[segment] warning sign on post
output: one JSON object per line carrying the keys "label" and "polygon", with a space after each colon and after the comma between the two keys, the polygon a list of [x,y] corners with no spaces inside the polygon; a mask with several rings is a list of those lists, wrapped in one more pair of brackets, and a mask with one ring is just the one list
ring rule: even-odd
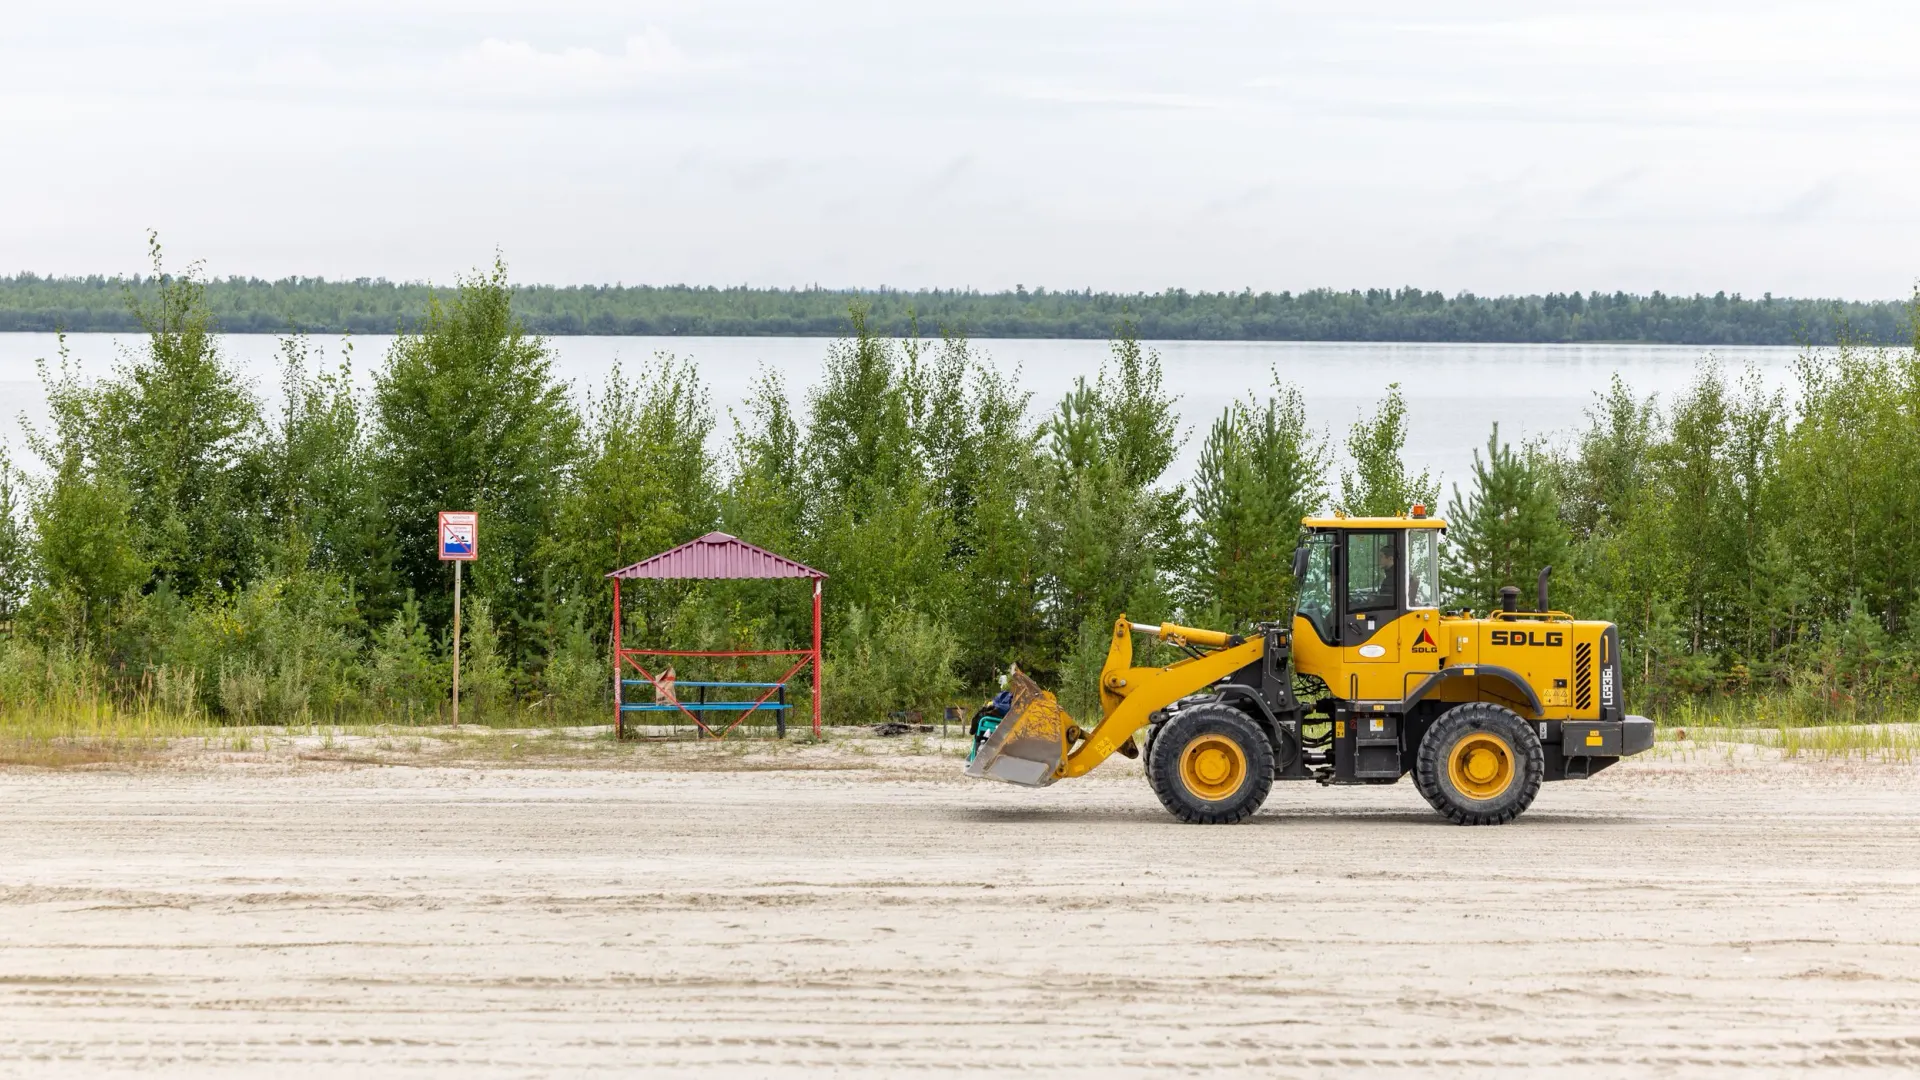
{"label": "warning sign on post", "polygon": [[439,558],[443,561],[473,561],[477,556],[477,512],[457,512],[441,511],[439,515]]}

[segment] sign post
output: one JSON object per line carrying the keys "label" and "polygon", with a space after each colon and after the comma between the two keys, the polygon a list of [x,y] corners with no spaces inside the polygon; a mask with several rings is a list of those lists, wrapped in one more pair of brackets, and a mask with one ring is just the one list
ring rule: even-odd
{"label": "sign post", "polygon": [[441,511],[438,516],[438,552],[440,560],[453,562],[455,569],[454,582],[452,692],[452,723],[456,727],[460,721],[460,663],[462,643],[461,620],[462,568],[464,562],[473,561],[477,556],[477,512]]}

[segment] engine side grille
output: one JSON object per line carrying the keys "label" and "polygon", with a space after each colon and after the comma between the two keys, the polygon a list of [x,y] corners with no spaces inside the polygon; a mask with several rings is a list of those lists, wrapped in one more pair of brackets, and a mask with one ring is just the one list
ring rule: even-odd
{"label": "engine side grille", "polygon": [[1591,708],[1593,697],[1593,677],[1592,644],[1584,642],[1576,645],[1574,663],[1575,708],[1583,712]]}

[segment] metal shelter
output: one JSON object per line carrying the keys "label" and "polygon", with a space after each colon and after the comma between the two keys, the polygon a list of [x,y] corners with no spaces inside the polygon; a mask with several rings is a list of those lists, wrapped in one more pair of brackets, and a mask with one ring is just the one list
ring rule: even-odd
{"label": "metal shelter", "polygon": [[[777,683],[759,684],[767,690],[721,731],[715,732],[700,715],[674,700],[673,707],[690,718],[701,731],[721,738],[769,701],[794,674],[811,664],[812,723],[814,736],[820,735],[822,647],[821,610],[822,583],[828,575],[718,530],[606,575],[613,583],[613,644],[616,736],[623,737],[626,706],[622,698],[628,667],[639,674],[644,682],[659,687],[659,679],[642,665],[642,657],[714,657],[787,656],[800,657]],[[621,581],[636,579],[780,579],[786,577],[812,580],[812,643],[810,649],[697,651],[654,649],[627,649],[622,646]]]}

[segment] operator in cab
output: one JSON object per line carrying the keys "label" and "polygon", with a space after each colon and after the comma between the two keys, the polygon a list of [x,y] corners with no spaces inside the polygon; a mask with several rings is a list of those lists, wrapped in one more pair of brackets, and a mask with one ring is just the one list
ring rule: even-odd
{"label": "operator in cab", "polygon": [[1369,575],[1362,567],[1354,567],[1357,579],[1349,591],[1349,610],[1361,611],[1391,608],[1395,606],[1396,562],[1394,545],[1390,537],[1382,536],[1377,548],[1372,571]]}

